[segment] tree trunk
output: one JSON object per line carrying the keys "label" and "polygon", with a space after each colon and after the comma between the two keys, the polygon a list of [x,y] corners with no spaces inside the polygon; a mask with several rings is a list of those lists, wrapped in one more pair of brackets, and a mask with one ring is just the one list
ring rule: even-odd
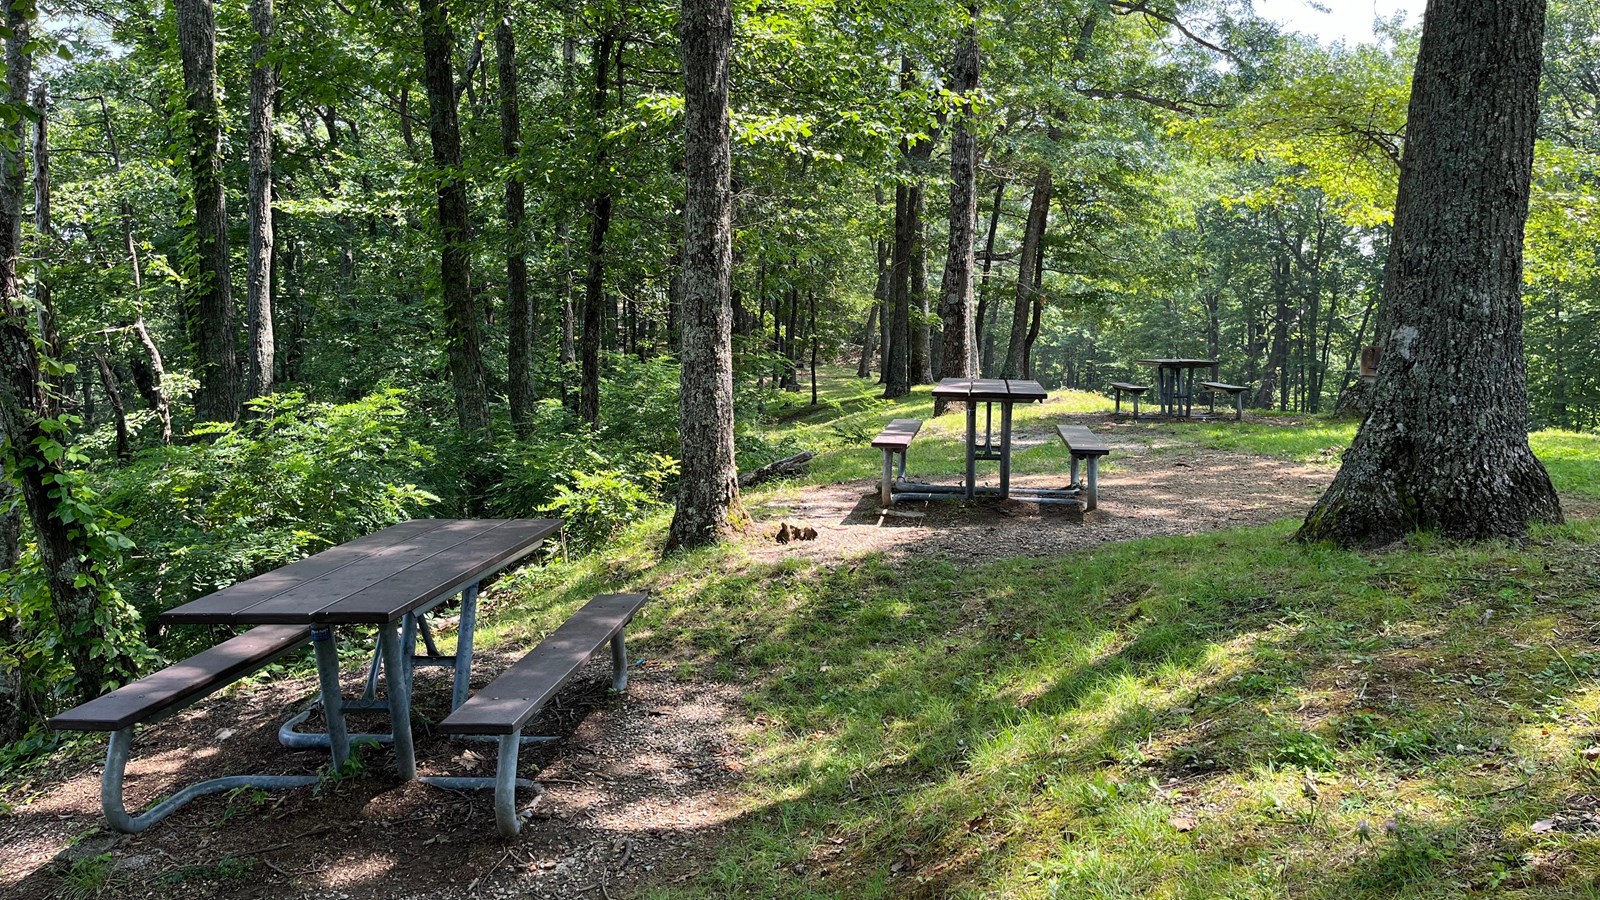
{"label": "tree trunk", "polygon": [[115,431],[115,452],[118,459],[126,461],[131,457],[126,411],[119,384],[103,346],[97,345],[93,350],[101,383],[112,411]]}
{"label": "tree trunk", "polygon": [[809,311],[808,318],[808,332],[810,340],[810,357],[809,364],[810,374],[811,406],[817,406],[819,401],[817,372],[819,349],[819,340],[817,330],[817,299],[814,291],[809,291],[808,296]]}
{"label": "tree trunk", "polygon": [[1526,374],[1522,329],[1521,272],[1540,79],[1545,0],[1429,0],[1408,112],[1407,134],[1380,317],[1383,348],[1370,410],[1333,483],[1309,514],[1297,537],[1303,540],[1329,539],[1348,546],[1384,546],[1417,529],[1435,530],[1456,539],[1521,539],[1531,523],[1561,522],[1560,502],[1544,468],[1529,448]]}
{"label": "tree trunk", "polygon": [[[32,101],[38,117],[34,132],[33,156],[34,216],[37,268],[35,282],[36,320],[43,348],[50,358],[65,363],[65,349],[59,330],[52,290],[51,263],[61,255],[52,244],[55,235],[51,219],[51,163],[48,126],[49,122],[50,98],[47,86],[41,82],[32,92]],[[61,401],[69,390],[69,377],[66,373],[52,374],[48,372],[44,375],[49,388],[47,395],[47,415],[59,414]]]}
{"label": "tree trunk", "polygon": [[[940,377],[963,377],[972,375],[976,357],[973,309],[973,276],[977,206],[977,148],[972,127],[973,105],[968,99],[963,104],[952,131],[951,150],[951,181],[947,256],[945,262],[939,311],[943,326],[943,348]],[[969,98],[979,85],[980,53],[977,38],[977,5],[968,6],[970,21],[956,51],[952,65],[950,89],[965,98]],[[935,415],[942,414],[948,405],[944,400],[935,400]]]}
{"label": "tree trunk", "polygon": [[[598,425],[600,416],[599,389],[600,351],[605,332],[604,259],[605,242],[612,214],[612,197],[608,185],[601,184],[590,204],[590,235],[583,315],[583,330],[581,347],[582,363],[579,406],[579,417],[592,425]],[[608,102],[610,58],[615,41],[614,34],[608,29],[597,38],[593,54],[594,88],[591,107],[596,141],[592,174],[597,181],[605,182],[607,150],[604,134],[604,120]]]}
{"label": "tree trunk", "polygon": [[978,289],[978,301],[975,316],[975,361],[972,372],[976,375],[986,375],[993,371],[994,337],[990,324],[994,316],[990,296],[991,291],[990,276],[993,262],[998,222],[1003,204],[1006,184],[1003,178],[997,178],[995,194],[989,220],[984,255]]}
{"label": "tree trunk", "polygon": [[453,383],[459,427],[469,434],[486,435],[490,428],[490,413],[483,356],[479,310],[474,302],[471,285],[470,215],[466,176],[463,170],[456,87],[453,71],[454,35],[443,0],[419,0],[426,87],[429,101],[429,131],[437,182],[436,188],[441,250],[440,269],[448,357]]}
{"label": "tree trunk", "polygon": [[251,55],[250,114],[248,145],[248,183],[247,320],[248,346],[245,399],[270,395],[274,389],[275,361],[275,340],[273,324],[272,267],[274,258],[272,146],[273,113],[278,87],[277,65],[267,58],[272,50],[275,29],[273,0],[249,0],[249,14],[257,36]]}
{"label": "tree trunk", "polygon": [[[857,377],[862,379],[871,377],[871,366],[873,355],[875,351],[878,326],[878,316],[882,301],[875,297],[873,304],[869,308],[869,314],[864,325],[861,340],[862,349],[857,369]],[[885,275],[880,268],[879,282],[881,291],[881,283],[884,279]]]}
{"label": "tree trunk", "polygon": [[1017,290],[1006,357],[1000,372],[1001,378],[1019,378],[1025,366],[1025,345],[1031,317],[1036,266],[1047,222],[1053,186],[1051,169],[1043,165],[1036,177],[1021,251],[1018,261]]}
{"label": "tree trunk", "polygon": [[[59,446],[58,421],[45,424],[50,406],[41,370],[41,363],[19,277],[25,175],[23,154],[14,151],[0,155],[0,434],[4,435],[5,468],[21,489],[24,504],[35,531],[40,562],[57,625],[64,639],[58,649],[77,676],[73,692],[84,701],[99,694],[103,685],[125,670],[127,661],[116,646],[94,651],[103,575],[94,570],[98,562],[85,529],[60,515],[74,503],[73,480],[65,474],[61,454],[48,451]],[[31,47],[32,5],[13,0],[5,8],[5,104],[18,111],[27,105],[32,71]],[[5,125],[5,142],[14,148],[24,147],[26,117],[19,115]]]}
{"label": "tree trunk", "polygon": [[910,187],[902,183],[896,187],[896,199],[890,273],[890,317],[884,363],[885,373],[884,399],[893,399],[909,394],[910,258],[914,238],[910,210]]}
{"label": "tree trunk", "polygon": [[522,176],[517,167],[521,148],[521,132],[515,40],[508,6],[502,5],[495,35],[502,151],[508,165],[505,187],[505,213],[507,234],[506,261],[507,268],[508,394],[510,417],[520,433],[526,433],[533,405],[539,399],[533,368],[533,351],[536,338],[534,308],[529,298],[527,261],[523,250],[526,207]]}
{"label": "tree trunk", "polygon": [[231,283],[227,213],[222,171],[222,127],[216,69],[216,27],[213,0],[175,0],[178,39],[186,97],[189,163],[195,206],[195,277],[189,289],[193,307],[192,325],[197,352],[195,410],[199,421],[236,421],[239,411],[239,373]]}
{"label": "tree trunk", "polygon": [[717,542],[742,525],[746,518],[740,499],[733,436],[733,377],[731,323],[732,236],[731,145],[728,80],[733,33],[731,0],[682,0],[680,35],[685,78],[686,182],[680,423],[681,429],[681,483],[667,542],[667,550]]}
{"label": "tree trunk", "polygon": [[924,187],[920,180],[911,185],[908,195],[912,228],[912,239],[910,263],[910,308],[916,312],[916,320],[910,330],[910,356],[908,360],[908,371],[912,385],[931,384],[934,375],[931,354],[930,303],[928,293],[926,259]]}

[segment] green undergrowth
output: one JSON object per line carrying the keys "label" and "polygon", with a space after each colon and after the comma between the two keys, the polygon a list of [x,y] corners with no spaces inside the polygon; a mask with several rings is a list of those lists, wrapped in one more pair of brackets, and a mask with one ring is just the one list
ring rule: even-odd
{"label": "green undergrowth", "polygon": [[708,679],[742,685],[750,721],[741,815],[696,880],[645,897],[1321,897],[1592,896],[1600,850],[1589,808],[1600,784],[1596,755],[1600,548],[1592,524],[1541,530],[1526,547],[1456,546],[1423,537],[1392,553],[1369,555],[1291,544],[1289,521],[1278,526],[1117,544],[1063,557],[970,564],[864,556],[818,567],[796,561],[758,563],[734,549],[701,552],[654,565],[654,527],[642,526],[614,556],[526,573],[504,593],[493,621],[503,641],[542,634],[593,591],[622,585],[653,591],[630,646],[661,677]]}

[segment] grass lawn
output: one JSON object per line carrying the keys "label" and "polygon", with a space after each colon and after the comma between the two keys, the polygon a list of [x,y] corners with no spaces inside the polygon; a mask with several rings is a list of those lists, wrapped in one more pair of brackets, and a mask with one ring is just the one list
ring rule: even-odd
{"label": "grass lawn", "polygon": [[[1600,535],[1592,521],[1539,530],[1527,546],[1457,546],[1422,537],[1401,549],[1369,555],[1288,543],[1294,524],[1114,544],[1072,555],[960,566],[934,559],[908,564],[869,554],[819,568],[796,561],[758,563],[736,546],[657,561],[663,518],[639,525],[611,553],[518,575],[514,608],[493,618],[503,639],[543,632],[584,598],[605,587],[648,587],[655,595],[637,630],[637,653],[673,661],[676,675],[741,684],[751,722],[742,813],[697,880],[648,892],[648,898],[944,896],[965,898],[1600,897],[1600,648]],[[849,377],[835,376],[824,409],[797,409],[778,426],[820,453],[807,482],[871,478],[877,461],[857,446],[889,417],[930,413],[926,391],[889,405]],[[1306,459],[1349,438],[1352,426],[1317,422],[1302,426],[1162,425],[1160,434],[1212,447]],[[1596,496],[1600,445],[1592,436],[1544,432],[1533,440],[1564,492]],[[919,467],[949,475],[959,470],[958,419],[937,420]],[[1092,409],[1104,399],[1085,394],[1049,409]]]}

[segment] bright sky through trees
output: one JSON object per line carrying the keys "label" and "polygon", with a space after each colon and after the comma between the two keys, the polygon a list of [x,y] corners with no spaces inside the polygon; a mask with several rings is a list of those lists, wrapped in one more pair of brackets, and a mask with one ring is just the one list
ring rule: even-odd
{"label": "bright sky through trees", "polygon": [[1376,19],[1389,19],[1397,13],[1404,13],[1412,23],[1420,19],[1424,3],[1420,0],[1258,0],[1253,6],[1258,14],[1286,25],[1294,30],[1314,35],[1326,45],[1342,40],[1351,44],[1370,41],[1374,39],[1373,24]]}

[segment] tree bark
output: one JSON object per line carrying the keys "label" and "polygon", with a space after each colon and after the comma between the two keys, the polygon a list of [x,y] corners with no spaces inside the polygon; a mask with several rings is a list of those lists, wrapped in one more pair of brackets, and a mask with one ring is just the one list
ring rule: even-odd
{"label": "tree bark", "polygon": [[248,12],[257,37],[251,53],[250,112],[248,147],[248,188],[247,315],[248,351],[245,399],[269,395],[274,391],[275,344],[272,297],[274,248],[272,145],[273,112],[278,90],[278,66],[270,57],[273,48],[275,27],[273,0],[250,0]]}
{"label": "tree bark", "polygon": [[[584,421],[597,426],[600,418],[599,378],[601,347],[605,332],[604,259],[605,242],[612,214],[612,197],[608,185],[601,183],[590,203],[590,234],[583,314],[579,416]],[[597,181],[605,182],[607,150],[604,134],[604,120],[608,102],[610,58],[615,41],[614,33],[607,29],[596,40],[593,54],[594,88],[591,105],[595,138],[593,176]]]}
{"label": "tree bark", "polygon": [[974,374],[985,375],[993,370],[993,356],[994,342],[990,321],[994,318],[990,302],[990,278],[994,256],[998,222],[1003,204],[1006,184],[1004,179],[997,177],[995,194],[989,220],[983,261],[978,289],[978,301],[975,316],[975,360],[973,368]]}
{"label": "tree bark", "polygon": [[239,374],[231,283],[226,202],[222,172],[222,127],[216,69],[216,27],[213,0],[175,0],[178,39],[188,112],[188,156],[195,208],[195,272],[189,291],[193,306],[192,326],[197,353],[196,418],[201,421],[236,421],[239,413]]}
{"label": "tree bark", "polygon": [[[966,98],[952,130],[949,234],[939,310],[943,326],[943,353],[939,375],[946,378],[970,376],[976,359],[973,308],[973,277],[977,205],[977,148],[971,120],[974,110],[969,98],[979,85],[980,53],[977,38],[978,7],[975,3],[968,6],[970,22],[956,50],[951,71],[951,90]],[[935,400],[935,415],[942,414],[948,405],[944,400]]]}
{"label": "tree bark", "polygon": [[733,34],[731,0],[682,0],[680,35],[685,79],[686,181],[680,422],[681,428],[681,484],[667,543],[668,550],[717,542],[741,526],[746,518],[740,499],[733,436],[733,377],[731,324],[732,234],[731,141],[729,110],[729,63]]}
{"label": "tree bark", "polygon": [[[59,454],[45,452],[59,443],[55,428],[45,425],[50,405],[41,370],[41,362],[19,280],[25,175],[23,154],[14,150],[0,155],[0,431],[6,471],[16,480],[37,539],[37,550],[57,624],[64,639],[59,647],[76,676],[75,694],[85,701],[99,694],[101,686],[121,672],[126,661],[115,647],[102,654],[91,653],[91,641],[82,638],[79,628],[93,629],[100,606],[101,575],[94,572],[94,553],[81,526],[70,524],[58,512],[72,501],[72,479],[66,476]],[[5,7],[5,103],[20,112],[27,104],[32,73],[31,40],[33,5],[11,0]],[[25,117],[19,115],[5,126],[5,142],[15,149],[25,146]]]}
{"label": "tree bark", "polygon": [[511,25],[509,6],[503,4],[495,35],[502,149],[508,166],[505,187],[505,213],[507,233],[506,262],[507,267],[508,395],[510,417],[520,433],[526,433],[538,391],[533,369],[533,350],[536,338],[534,307],[529,298],[527,260],[523,251],[526,208],[525,191],[521,173],[517,168],[521,147],[521,130],[515,38]]}
{"label": "tree bark", "polygon": [[916,312],[916,320],[910,329],[910,355],[908,361],[908,374],[913,385],[929,384],[933,379],[931,347],[930,304],[928,293],[926,259],[924,187],[920,180],[911,185],[908,196],[912,235],[910,254],[910,309]]}
{"label": "tree bark", "polygon": [[1407,133],[1380,316],[1383,347],[1370,411],[1330,488],[1312,509],[1298,535],[1301,540],[1327,539],[1348,546],[1379,546],[1394,542],[1415,529],[1435,530],[1456,539],[1521,539],[1531,523],[1561,522],[1561,507],[1548,475],[1528,446],[1527,378],[1523,351],[1521,273],[1542,60],[1545,0],[1429,0],[1408,110]]}
{"label": "tree bark", "polygon": [[470,217],[466,178],[463,166],[453,65],[454,39],[444,0],[419,0],[425,81],[429,103],[429,131],[437,182],[436,188],[441,250],[440,267],[447,349],[459,425],[466,433],[484,435],[490,430],[490,414],[482,350],[481,324],[471,287]]}
{"label": "tree bark", "polygon": [[[32,102],[38,117],[34,130],[33,155],[34,220],[35,239],[39,245],[34,255],[38,261],[35,281],[36,321],[44,350],[53,359],[64,362],[65,349],[59,330],[52,289],[51,263],[60,255],[52,245],[55,234],[51,219],[51,163],[49,137],[50,95],[46,84],[40,83],[32,91]],[[47,415],[57,415],[69,389],[69,375],[46,373],[47,393]]]}
{"label": "tree bark", "polygon": [[93,351],[101,384],[106,394],[108,403],[112,410],[115,433],[115,452],[118,459],[126,461],[131,457],[126,410],[119,384],[104,347],[97,345]]}
{"label": "tree bark", "polygon": [[910,258],[913,241],[909,185],[901,184],[896,187],[894,235],[891,253],[890,280],[890,310],[887,343],[884,354],[885,386],[883,397],[889,400],[907,395],[910,388],[909,365],[910,299]]}
{"label": "tree bark", "polygon": [[1049,166],[1042,166],[1035,181],[1022,247],[1018,262],[1017,290],[1006,357],[1000,372],[1001,378],[1019,378],[1024,369],[1026,341],[1032,312],[1035,272],[1048,219],[1048,212],[1053,188],[1052,175]]}

